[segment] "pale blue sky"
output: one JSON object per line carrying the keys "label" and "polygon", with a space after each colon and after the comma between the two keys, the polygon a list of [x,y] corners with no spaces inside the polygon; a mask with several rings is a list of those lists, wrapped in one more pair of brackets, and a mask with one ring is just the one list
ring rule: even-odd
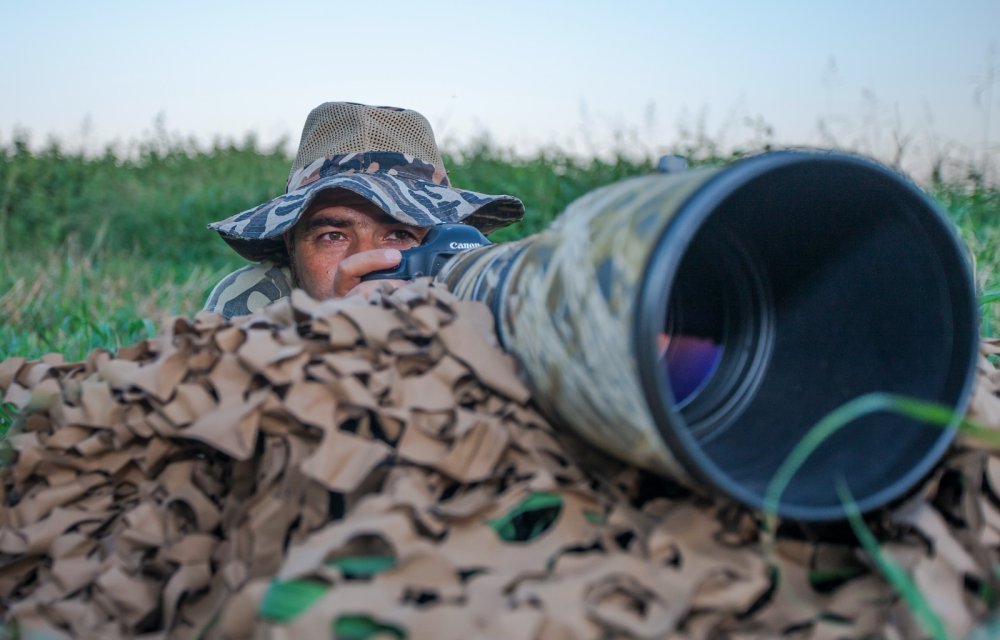
{"label": "pale blue sky", "polygon": [[[161,113],[169,131],[209,141],[214,135],[238,138],[253,129],[265,143],[286,136],[296,140],[307,111],[323,100],[347,100],[412,107],[427,115],[443,140],[460,142],[485,129],[500,143],[525,150],[550,142],[578,152],[607,148],[617,130],[634,136],[654,154],[677,142],[679,129],[704,119],[708,133],[722,143],[738,143],[754,134],[743,121],[759,116],[774,127],[778,144],[822,144],[816,123],[824,120],[843,144],[888,148],[894,130],[913,137],[913,158],[954,142],[981,156],[985,143],[1000,144],[1000,0],[782,2],[574,1],[511,0],[493,3],[443,1],[409,2],[267,1],[218,2],[186,0],[173,2],[4,0],[0,6],[0,144],[18,128],[28,129],[38,143],[52,133],[72,145],[100,145],[143,137]],[[990,63],[995,70],[988,133],[984,100],[976,101],[976,90],[984,88]]]}

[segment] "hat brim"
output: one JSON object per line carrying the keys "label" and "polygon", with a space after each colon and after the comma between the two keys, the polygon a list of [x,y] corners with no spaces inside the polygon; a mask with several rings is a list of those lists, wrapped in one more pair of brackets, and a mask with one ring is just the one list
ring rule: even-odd
{"label": "hat brim", "polygon": [[256,262],[285,254],[283,234],[294,226],[321,191],[339,188],[347,189],[370,201],[398,221],[420,227],[463,221],[487,233],[523,219],[524,209],[521,200],[509,195],[488,195],[387,173],[343,173],[321,178],[303,187],[223,220],[209,224],[209,228],[216,231],[243,257]]}

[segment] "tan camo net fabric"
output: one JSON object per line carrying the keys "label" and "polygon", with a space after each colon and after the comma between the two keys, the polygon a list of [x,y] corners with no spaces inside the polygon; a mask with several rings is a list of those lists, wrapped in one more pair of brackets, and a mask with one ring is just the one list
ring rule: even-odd
{"label": "tan camo net fabric", "polygon": [[[537,414],[511,358],[497,348],[486,307],[458,300],[442,289],[420,282],[370,301],[313,301],[301,293],[259,314],[227,323],[212,314],[170,321],[160,336],[110,354],[96,350],[84,362],[64,363],[55,355],[32,363],[13,357],[0,364],[0,389],[20,414],[7,439],[0,485],[0,623],[30,638],[553,638],[917,638],[931,635],[848,530],[821,532],[783,523],[774,535],[765,533],[759,515],[610,461]],[[950,637],[988,637],[999,628],[991,612],[1000,596],[1000,455],[975,442],[960,441],[917,494],[868,520],[884,554],[908,574]],[[1000,429],[1000,374],[985,356],[1000,352],[1000,342],[984,342],[973,417]]]}

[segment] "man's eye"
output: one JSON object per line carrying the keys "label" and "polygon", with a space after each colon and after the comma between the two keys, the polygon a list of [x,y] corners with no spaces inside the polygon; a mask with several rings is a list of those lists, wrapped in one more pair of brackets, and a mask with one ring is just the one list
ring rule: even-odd
{"label": "man's eye", "polygon": [[319,235],[319,239],[327,241],[341,241],[346,237],[344,233],[337,231],[331,231],[329,232],[325,232]]}
{"label": "man's eye", "polygon": [[404,242],[410,242],[419,243],[418,237],[412,231],[402,229],[392,231],[387,235],[387,239]]}

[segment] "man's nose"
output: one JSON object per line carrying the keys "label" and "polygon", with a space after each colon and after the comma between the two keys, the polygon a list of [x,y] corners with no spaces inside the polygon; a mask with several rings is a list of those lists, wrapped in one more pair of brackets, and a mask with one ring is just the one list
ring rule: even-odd
{"label": "man's nose", "polygon": [[355,253],[358,253],[380,248],[384,245],[380,240],[380,236],[375,234],[362,234],[357,239],[355,245]]}

